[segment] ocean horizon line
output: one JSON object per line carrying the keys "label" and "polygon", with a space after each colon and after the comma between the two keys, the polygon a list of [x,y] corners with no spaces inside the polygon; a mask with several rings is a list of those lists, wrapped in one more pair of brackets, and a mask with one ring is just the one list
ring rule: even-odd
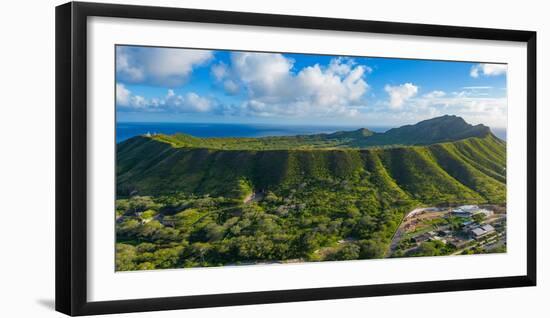
{"label": "ocean horizon line", "polygon": [[[255,138],[273,136],[283,136],[302,135],[322,133],[332,133],[337,131],[362,129],[366,128],[375,132],[382,133],[390,129],[402,126],[385,126],[343,125],[280,124],[240,123],[221,123],[177,122],[116,122],[116,143],[123,141],[136,136],[151,133],[171,134],[182,133],[204,138],[225,137],[233,137],[237,138],[241,137]],[[501,139],[506,140],[506,129],[495,129],[491,128],[491,131]]]}

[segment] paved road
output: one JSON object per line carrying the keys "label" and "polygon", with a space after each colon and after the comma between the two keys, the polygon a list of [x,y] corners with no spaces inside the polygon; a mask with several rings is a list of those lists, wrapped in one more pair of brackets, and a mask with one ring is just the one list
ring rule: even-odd
{"label": "paved road", "polygon": [[419,215],[427,210],[433,209],[433,207],[424,207],[422,208],[415,208],[405,215],[400,224],[396,230],[392,238],[389,249],[387,251],[385,257],[389,257],[393,252],[402,238],[406,231],[404,229],[405,225],[407,225],[409,221],[411,221],[414,217]]}

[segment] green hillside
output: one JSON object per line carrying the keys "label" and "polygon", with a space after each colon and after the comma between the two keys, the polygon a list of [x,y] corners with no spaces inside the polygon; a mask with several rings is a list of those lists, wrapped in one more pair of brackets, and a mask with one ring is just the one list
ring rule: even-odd
{"label": "green hillside", "polygon": [[407,125],[397,128],[391,129],[384,133],[374,134],[369,138],[355,141],[352,145],[361,147],[372,146],[397,145],[424,145],[459,140],[474,137],[483,137],[491,132],[489,127],[480,124],[474,126],[467,123],[460,117],[448,115],[425,120],[413,125]]}
{"label": "green hillside", "polygon": [[155,195],[185,192],[198,194],[227,195],[241,179],[249,180],[254,189],[270,190],[285,185],[292,186],[311,179],[333,178],[345,180],[360,172],[384,174],[411,198],[418,199],[424,202],[460,202],[464,201],[481,202],[485,201],[500,202],[505,201],[505,143],[488,133],[484,138],[473,137],[454,142],[422,146],[399,147],[384,149],[330,149],[308,150],[297,149],[283,150],[227,150],[196,148],[177,148],[168,143],[160,142],[154,138],[136,137],[120,145],[117,151],[117,193],[123,196],[133,193]]}
{"label": "green hillside", "polygon": [[252,138],[199,138],[180,134],[171,136],[161,135],[134,137],[117,145],[117,270],[206,266],[240,263],[303,260],[333,260],[383,257],[393,234],[405,213],[417,206],[476,203],[506,203],[506,143],[496,137],[484,126],[470,126],[459,117],[445,116],[378,134],[365,129],[348,132],[303,136]]}
{"label": "green hillside", "polygon": [[459,117],[446,115],[441,117],[426,120],[413,125],[408,125],[397,128],[391,129],[383,133],[376,133],[364,128],[352,131],[340,131],[329,134],[324,133],[320,134],[289,136],[284,136],[253,138],[202,138],[180,133],[172,135],[157,134],[148,138],[167,143],[176,148],[203,148],[225,150],[278,150],[301,149],[335,149],[348,148],[359,149],[377,147],[394,147],[404,145],[426,145],[436,143],[459,140],[472,137],[483,137],[490,133],[489,127],[482,125],[472,126]]}

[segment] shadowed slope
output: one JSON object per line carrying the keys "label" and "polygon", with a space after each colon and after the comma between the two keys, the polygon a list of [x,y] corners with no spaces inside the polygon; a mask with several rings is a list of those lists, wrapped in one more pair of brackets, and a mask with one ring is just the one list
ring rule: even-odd
{"label": "shadowed slope", "polygon": [[384,149],[329,149],[307,150],[300,149],[259,151],[253,150],[226,150],[195,148],[175,148],[170,144],[146,137],[136,137],[117,145],[117,193],[124,196],[133,193],[157,195],[180,192],[229,196],[236,195],[235,190],[240,180],[248,180],[254,189],[275,189],[279,187],[297,185],[304,181],[329,179],[346,180],[355,177],[360,171],[368,172],[373,185],[381,191],[392,191],[396,196],[428,202],[505,202],[505,143],[489,133],[483,138],[475,137],[453,142],[422,146],[399,147]]}

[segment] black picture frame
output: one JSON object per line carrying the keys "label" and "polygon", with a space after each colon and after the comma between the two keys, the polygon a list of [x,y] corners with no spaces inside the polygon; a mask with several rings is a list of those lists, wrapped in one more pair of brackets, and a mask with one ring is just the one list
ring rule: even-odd
{"label": "black picture frame", "polygon": [[[263,14],[176,8],[72,2],[56,7],[56,230],[56,310],[69,315],[85,315],[255,304],[408,294],[529,286],[536,286],[536,32],[528,31],[372,21],[315,17]],[[519,276],[355,286],[238,293],[91,302],[87,301],[87,220],[86,216],[87,198],[87,73],[87,18],[92,16],[244,25],[376,33],[387,34],[510,41],[526,43],[527,47],[527,220],[527,275]]]}

